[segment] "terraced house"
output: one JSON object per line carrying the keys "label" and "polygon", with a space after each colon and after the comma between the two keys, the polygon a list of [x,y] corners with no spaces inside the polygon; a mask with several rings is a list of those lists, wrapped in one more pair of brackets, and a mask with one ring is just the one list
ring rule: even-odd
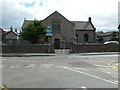
{"label": "terraced house", "polygon": [[[90,16],[88,19],[88,21],[70,21],[64,17],[64,16],[59,13],[59,12],[56,11],[54,12],[43,20],[43,25],[44,25],[51,28],[52,29],[52,33],[53,35],[50,40],[50,42],[53,42],[55,46],[55,48],[62,48],[67,47],[65,48],[70,48],[70,44],[71,42],[80,43],[94,43],[96,41],[95,34],[96,29],[92,23],[91,18]],[[24,29],[27,25],[28,24],[34,21],[30,20],[24,20],[22,28],[24,31]]]}

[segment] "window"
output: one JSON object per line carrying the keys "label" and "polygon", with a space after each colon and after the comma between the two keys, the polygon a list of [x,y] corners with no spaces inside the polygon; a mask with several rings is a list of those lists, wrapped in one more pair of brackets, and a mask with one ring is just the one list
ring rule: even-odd
{"label": "window", "polygon": [[60,22],[53,22],[52,25],[52,30],[59,31],[60,29]]}
{"label": "window", "polygon": [[85,42],[89,41],[89,35],[88,34],[84,34],[84,41],[87,41]]}

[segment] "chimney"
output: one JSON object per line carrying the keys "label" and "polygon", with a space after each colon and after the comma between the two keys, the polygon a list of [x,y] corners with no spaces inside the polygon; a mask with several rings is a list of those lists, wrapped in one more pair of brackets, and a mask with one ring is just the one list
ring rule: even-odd
{"label": "chimney", "polygon": [[88,18],[89,22],[91,22],[91,17]]}
{"label": "chimney", "polygon": [[27,18],[24,18],[24,22],[26,19]]}
{"label": "chimney", "polygon": [[11,25],[10,27],[10,31],[13,31],[13,27]]}
{"label": "chimney", "polygon": [[15,32],[17,33],[17,28],[15,28]]}

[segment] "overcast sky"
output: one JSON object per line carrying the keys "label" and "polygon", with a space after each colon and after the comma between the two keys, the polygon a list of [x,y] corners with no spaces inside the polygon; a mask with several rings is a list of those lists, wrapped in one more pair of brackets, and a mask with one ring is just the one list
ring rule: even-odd
{"label": "overcast sky", "polygon": [[118,23],[118,4],[119,0],[2,0],[2,1],[0,0],[0,3],[3,5],[0,5],[0,9],[3,9],[1,10],[0,11],[0,15],[3,15],[0,17],[0,21],[2,21],[2,25],[0,25],[3,29],[9,30],[9,28],[11,25],[15,28],[17,28],[20,30],[25,17],[28,20],[35,20],[33,19],[41,20],[45,19],[48,16],[55,11],[57,11],[67,18],[68,20],[73,21],[87,21],[88,19],[88,17],[92,17],[92,21],[94,25],[97,29],[117,29]]}

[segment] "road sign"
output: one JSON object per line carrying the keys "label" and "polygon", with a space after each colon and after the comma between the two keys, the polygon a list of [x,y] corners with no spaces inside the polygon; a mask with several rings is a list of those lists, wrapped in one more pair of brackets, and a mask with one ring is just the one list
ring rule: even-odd
{"label": "road sign", "polygon": [[48,26],[46,36],[53,36],[52,31],[53,30],[49,27]]}
{"label": "road sign", "polygon": [[46,36],[53,36],[53,34],[51,33],[46,33]]}
{"label": "road sign", "polygon": [[52,33],[52,29],[51,28],[47,28],[47,33],[50,33],[48,34]]}

